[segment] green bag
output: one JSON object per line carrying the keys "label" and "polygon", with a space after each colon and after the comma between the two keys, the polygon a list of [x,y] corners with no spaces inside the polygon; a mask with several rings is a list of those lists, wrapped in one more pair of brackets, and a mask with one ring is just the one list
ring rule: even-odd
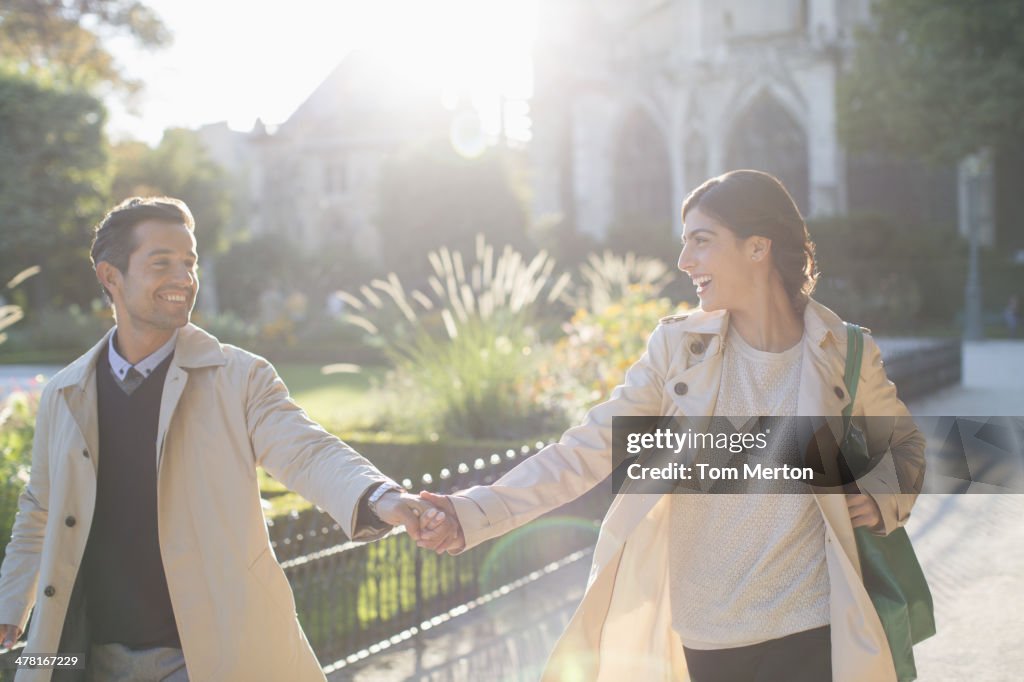
{"label": "green bag", "polygon": [[[875,535],[865,527],[854,529],[864,583],[882,623],[894,661],[898,680],[902,682],[915,680],[917,675],[912,646],[936,633],[932,597],[924,575],[905,529],[901,527],[886,536]],[[841,450],[851,467],[867,462],[869,458],[864,434],[852,422],[852,412],[863,356],[863,329],[848,323],[848,346],[844,381],[851,401],[843,411],[844,427],[844,439]]]}

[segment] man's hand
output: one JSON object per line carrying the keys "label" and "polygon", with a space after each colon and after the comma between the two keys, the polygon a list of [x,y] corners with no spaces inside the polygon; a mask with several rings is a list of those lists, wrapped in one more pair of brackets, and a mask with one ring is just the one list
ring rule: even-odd
{"label": "man's hand", "polygon": [[427,491],[421,491],[420,497],[438,508],[446,517],[451,525],[447,528],[435,530],[435,527],[421,527],[421,537],[418,541],[419,546],[434,550],[439,554],[445,550],[450,553],[460,551],[465,548],[465,537],[453,505],[448,496],[435,494]]}
{"label": "man's hand", "polygon": [[414,540],[418,541],[420,533],[420,516],[435,507],[415,496],[398,490],[393,490],[384,494],[376,504],[374,511],[379,518],[386,523],[393,526],[403,525],[406,531]]}
{"label": "man's hand", "polygon": [[15,625],[7,624],[2,624],[0,627],[0,647],[9,649],[15,645],[22,633],[21,628]]}
{"label": "man's hand", "polygon": [[881,512],[877,504],[870,496],[862,494],[847,494],[846,497],[847,506],[850,514],[851,521],[854,527],[867,527],[872,530],[880,530],[882,526]]}

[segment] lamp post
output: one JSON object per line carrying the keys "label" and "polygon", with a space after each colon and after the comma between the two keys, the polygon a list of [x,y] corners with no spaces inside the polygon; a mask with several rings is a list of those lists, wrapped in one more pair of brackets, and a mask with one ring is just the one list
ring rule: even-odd
{"label": "lamp post", "polygon": [[[968,270],[965,288],[965,323],[964,336],[966,340],[981,340],[984,336],[984,328],[982,310],[982,294],[979,269],[979,245],[980,239],[978,222],[972,214],[972,219],[968,225],[969,235]],[[976,177],[971,180],[972,190],[976,184]],[[969,190],[968,195],[976,195],[973,191]]]}
{"label": "lamp post", "polygon": [[992,217],[991,184],[991,158],[988,150],[983,150],[964,159],[959,166],[959,214],[961,235],[965,232],[968,239],[968,271],[965,286],[965,317],[964,340],[979,340],[984,338],[983,302],[979,259],[983,228],[988,228]]}

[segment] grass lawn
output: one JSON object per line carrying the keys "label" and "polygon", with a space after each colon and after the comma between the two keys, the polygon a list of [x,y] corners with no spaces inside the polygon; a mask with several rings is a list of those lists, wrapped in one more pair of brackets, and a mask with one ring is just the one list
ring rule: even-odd
{"label": "grass lawn", "polygon": [[379,406],[370,395],[371,382],[383,376],[385,367],[364,367],[357,373],[339,373],[326,375],[321,372],[321,365],[311,364],[277,364],[276,368],[287,386],[293,398],[313,419],[334,433],[366,430],[375,420],[379,412]]}

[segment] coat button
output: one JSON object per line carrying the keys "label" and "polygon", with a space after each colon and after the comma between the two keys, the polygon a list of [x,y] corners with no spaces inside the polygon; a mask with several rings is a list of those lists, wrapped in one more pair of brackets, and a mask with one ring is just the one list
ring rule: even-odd
{"label": "coat button", "polygon": [[690,351],[694,354],[699,354],[703,353],[705,348],[703,343],[698,341],[691,344],[690,347]]}
{"label": "coat button", "polygon": [[70,527],[74,527],[76,524],[76,520],[74,516],[70,515],[66,517],[65,522],[66,526]]}
{"label": "coat button", "polygon": [[55,588],[51,585],[48,585],[44,590],[44,595],[47,597],[52,597],[54,596],[56,592]]}
{"label": "coat button", "polygon": [[836,395],[839,399],[843,399],[845,396],[843,389],[837,386],[833,388]]}
{"label": "coat button", "polygon": [[683,382],[677,382],[674,387],[674,391],[676,394],[681,396],[686,394],[688,390],[687,384]]}
{"label": "coat button", "polygon": [[82,451],[82,455],[87,458],[90,456],[88,451],[87,449],[83,449]]}

